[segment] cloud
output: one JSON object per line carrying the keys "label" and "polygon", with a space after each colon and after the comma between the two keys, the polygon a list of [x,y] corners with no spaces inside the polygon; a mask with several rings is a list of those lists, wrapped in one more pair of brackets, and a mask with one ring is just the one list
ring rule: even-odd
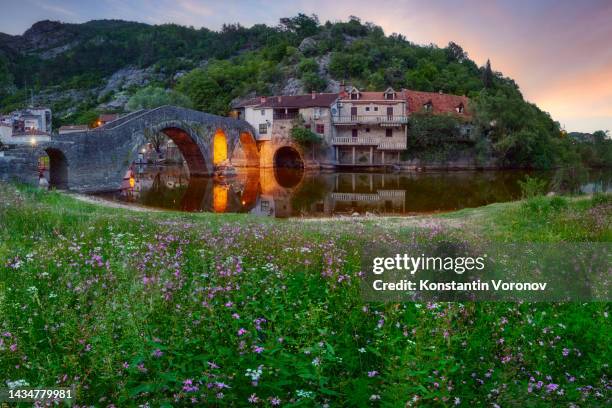
{"label": "cloud", "polygon": [[78,17],[78,14],[72,10],[63,7],[55,4],[49,4],[45,2],[37,1],[35,5],[49,12],[65,16],[74,18]]}

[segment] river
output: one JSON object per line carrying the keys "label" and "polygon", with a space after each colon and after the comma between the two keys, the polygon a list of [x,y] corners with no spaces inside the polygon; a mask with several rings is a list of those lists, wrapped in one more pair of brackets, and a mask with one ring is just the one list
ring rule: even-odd
{"label": "river", "polygon": [[347,215],[412,215],[451,211],[518,199],[521,195],[519,180],[524,180],[527,175],[547,180],[549,191],[577,192],[590,193],[600,191],[612,191],[612,170],[570,171],[522,171],[516,170],[395,173],[369,172],[309,172],[293,169],[258,169],[239,171],[236,176],[221,178],[190,178],[187,169],[180,165],[165,166],[139,165],[134,167],[133,177],[126,180],[119,191],[97,195],[103,198],[155,208],[193,212],[244,213],[282,218],[293,217],[329,217]]}

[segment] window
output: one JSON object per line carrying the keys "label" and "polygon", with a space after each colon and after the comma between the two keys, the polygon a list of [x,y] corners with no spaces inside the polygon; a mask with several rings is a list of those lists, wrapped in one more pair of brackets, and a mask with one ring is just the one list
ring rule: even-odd
{"label": "window", "polygon": [[393,100],[394,98],[394,94],[392,93],[386,93],[385,95],[385,99],[388,100]]}
{"label": "window", "polygon": [[358,136],[358,130],[356,129],[352,129],[352,136],[353,138],[357,138]]}
{"label": "window", "polygon": [[262,116],[266,115],[265,114],[265,110],[264,109],[260,110],[261,117]]}
{"label": "window", "polygon": [[389,128],[387,128],[386,131],[386,137],[392,137],[393,135],[393,129]]}
{"label": "window", "polygon": [[267,124],[263,123],[265,124],[259,124],[259,134],[267,134]]}
{"label": "window", "polygon": [[311,128],[311,124],[306,124],[304,125],[306,129],[310,130]]}
{"label": "window", "polygon": [[351,100],[357,100],[359,96],[357,93],[352,93],[351,96]]}
{"label": "window", "polygon": [[325,130],[325,128],[324,124],[316,124],[316,133],[319,134],[324,134]]}
{"label": "window", "polygon": [[378,107],[374,107],[374,111],[378,111]]}
{"label": "window", "polygon": [[260,205],[261,211],[268,211],[270,206],[270,203],[267,201],[261,201]]}
{"label": "window", "polygon": [[462,114],[464,112],[464,108],[463,104],[461,104],[456,107],[456,112]]}
{"label": "window", "polygon": [[423,105],[423,109],[427,112],[431,112],[433,109],[433,105],[431,101]]}
{"label": "window", "polygon": [[368,112],[370,111],[370,107],[365,107],[365,111]]}
{"label": "window", "polygon": [[370,128],[366,128],[365,131],[367,133],[371,132],[370,131]]}

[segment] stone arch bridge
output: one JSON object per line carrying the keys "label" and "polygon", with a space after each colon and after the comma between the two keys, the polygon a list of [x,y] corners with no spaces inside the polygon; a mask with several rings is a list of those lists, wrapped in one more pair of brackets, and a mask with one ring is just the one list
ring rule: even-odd
{"label": "stone arch bridge", "polygon": [[50,142],[8,150],[0,160],[0,177],[38,184],[38,158],[47,154],[49,158],[49,181],[51,185],[78,191],[88,192],[118,189],[128,169],[138,157],[139,149],[147,143],[146,132],[162,132],[174,141],[186,161],[190,174],[194,176],[212,176],[217,164],[239,167],[259,167],[259,152],[252,127],[244,121],[172,106],[164,106],[154,109],[134,112],[98,128],[83,132],[78,132],[54,136]]}

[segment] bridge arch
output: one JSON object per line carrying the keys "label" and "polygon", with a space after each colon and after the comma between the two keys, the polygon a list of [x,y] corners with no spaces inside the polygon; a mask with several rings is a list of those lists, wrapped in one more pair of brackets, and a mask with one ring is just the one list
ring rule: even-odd
{"label": "bridge arch", "polygon": [[293,168],[295,169],[304,168],[304,161],[301,155],[297,149],[291,146],[282,146],[275,151],[273,161],[275,168]]}
{"label": "bridge arch", "polygon": [[49,158],[49,187],[61,189],[68,189],[68,162],[63,152],[56,148],[48,148],[44,150]]}
{"label": "bridge arch", "polygon": [[203,176],[210,175],[212,171],[212,167],[210,161],[206,159],[205,154],[209,151],[200,144],[194,135],[192,135],[190,131],[176,125],[170,125],[170,126],[159,129],[174,142],[187,164],[190,176]]}
{"label": "bridge arch", "polygon": [[226,135],[224,131],[220,129],[217,129],[213,137],[212,148],[213,146],[213,165],[218,165],[228,160],[228,144]]}

